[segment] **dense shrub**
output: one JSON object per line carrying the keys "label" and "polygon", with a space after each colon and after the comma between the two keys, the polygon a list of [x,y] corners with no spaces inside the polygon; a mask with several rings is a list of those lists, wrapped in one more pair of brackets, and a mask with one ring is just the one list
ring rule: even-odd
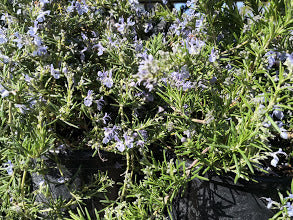
{"label": "dense shrub", "polygon": [[[240,10],[233,1],[188,1],[186,7],[179,10],[172,10],[162,2],[147,10],[140,6],[136,0],[97,0],[65,1],[41,0],[37,1],[19,0],[6,0],[0,2],[0,67],[1,71],[0,86],[1,95],[0,130],[1,174],[0,199],[2,215],[9,219],[61,218],[65,216],[77,219],[90,215],[107,219],[128,219],[165,218],[171,211],[172,200],[184,184],[194,178],[202,178],[209,169],[221,175],[227,172],[235,172],[235,182],[240,178],[249,179],[253,173],[268,172],[288,163],[292,155],[293,91],[292,87],[293,61],[293,38],[292,19],[293,3],[289,0],[263,2],[252,0],[246,1]],[[37,190],[31,186],[33,172],[44,176],[47,168],[43,158],[89,149],[94,149],[94,157],[101,157],[101,151],[123,155],[122,160],[117,162],[125,171],[116,201],[108,199],[105,191],[110,191],[114,184],[106,172],[101,172],[81,189],[72,189],[70,200],[54,199],[43,181]],[[87,214],[86,201],[95,197],[100,200],[104,208]],[[278,214],[289,215],[292,208],[289,196],[279,207],[284,209]],[[35,199],[40,192],[49,200],[45,207]]]}

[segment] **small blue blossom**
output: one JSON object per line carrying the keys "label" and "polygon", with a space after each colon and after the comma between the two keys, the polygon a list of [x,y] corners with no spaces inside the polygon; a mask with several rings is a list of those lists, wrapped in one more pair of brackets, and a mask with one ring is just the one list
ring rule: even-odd
{"label": "small blue blossom", "polygon": [[0,84],[0,89],[1,97],[4,98],[8,96],[9,95],[9,91],[7,90]]}
{"label": "small blue blossom", "polygon": [[8,174],[9,175],[11,175],[9,176],[13,175],[13,165],[11,161],[12,160],[8,160],[8,162],[4,164],[6,167],[7,168],[5,168]]}
{"label": "small blue blossom", "polygon": [[193,55],[195,54],[199,54],[202,48],[204,47],[205,43],[205,42],[198,39],[191,38],[190,40],[188,39],[185,44],[189,52],[189,54]]}
{"label": "small blue blossom", "polygon": [[6,37],[6,36],[2,30],[0,28],[0,44],[3,44],[7,42],[8,40]]}
{"label": "small blue blossom", "polygon": [[[46,46],[39,46],[36,51],[33,52],[33,56],[40,56],[48,54],[47,53],[47,51],[48,47]],[[54,75],[57,76],[55,77],[54,78],[58,77],[58,75]]]}
{"label": "small blue blossom", "polygon": [[102,119],[103,123],[106,124],[107,124],[107,121],[110,120],[111,120],[111,118],[108,113],[105,113],[105,114]]}
{"label": "small blue blossom", "polygon": [[102,109],[104,101],[102,96],[100,99],[95,101],[97,105],[97,108],[100,112]]}
{"label": "small blue blossom", "polygon": [[118,23],[117,23],[114,25],[121,34],[123,34],[125,32],[126,24],[124,22],[124,18],[122,17],[121,19],[120,17]]}
{"label": "small blue blossom", "polygon": [[51,2],[48,0],[39,0],[41,7],[44,7],[46,3],[47,4]]}
{"label": "small blue blossom", "polygon": [[211,53],[209,57],[209,61],[211,62],[215,62],[217,57],[217,51],[215,51],[214,46],[211,51]]}
{"label": "small blue blossom", "polygon": [[29,109],[23,104],[15,104],[15,107],[18,108],[21,114],[25,114],[25,110],[26,111]]}
{"label": "small blue blossom", "polygon": [[88,90],[87,96],[84,98],[84,105],[88,107],[92,105],[93,99],[93,91],[92,90]]}
{"label": "small blue blossom", "polygon": [[289,202],[287,202],[285,206],[287,208],[287,212],[289,217],[293,217],[293,205]]}
{"label": "small blue blossom", "polygon": [[68,14],[69,13],[70,13],[74,11],[74,2],[72,1],[70,6],[68,6],[66,10]]}
{"label": "small blue blossom", "polygon": [[106,50],[105,49],[100,42],[99,43],[93,46],[93,48],[99,47],[98,48],[98,56],[100,56],[104,54],[102,53]]}
{"label": "small blue blossom", "polygon": [[108,71],[98,71],[98,77],[99,75],[98,81],[99,79],[102,83],[104,85],[109,88],[111,88],[113,86],[112,71],[111,69],[108,73]]}
{"label": "small blue blossom", "polygon": [[128,136],[128,135],[124,133],[123,136],[125,145],[129,148],[133,148],[133,143],[134,145],[133,141],[134,143],[134,138],[130,136]]}
{"label": "small blue blossom", "polygon": [[273,204],[275,203],[277,202],[275,202],[270,198],[263,198],[268,202],[267,207],[269,209],[271,209]]}
{"label": "small blue blossom", "polygon": [[51,74],[55,79],[59,79],[60,77],[60,71],[55,69],[54,68],[53,64],[50,65]]}
{"label": "small blue blossom", "polygon": [[154,26],[150,23],[146,23],[144,26],[145,29],[144,30],[145,33],[148,33],[153,27]]}
{"label": "small blue blossom", "polygon": [[117,149],[121,152],[123,152],[125,150],[125,146],[123,142],[120,141],[115,144],[117,145],[115,145]]}
{"label": "small blue blossom", "polygon": [[37,36],[36,33],[37,35],[38,27],[38,22],[36,21],[35,20],[34,25],[33,27],[27,27],[29,28],[28,33],[31,37],[33,37]]}
{"label": "small blue blossom", "polygon": [[14,33],[14,36],[17,38],[12,41],[17,43],[17,46],[20,50],[23,46],[22,42],[23,44],[23,42],[21,37],[18,32]]}
{"label": "small blue blossom", "polygon": [[102,143],[106,144],[113,139],[118,140],[119,140],[117,132],[118,129],[119,131],[119,126],[118,128],[115,124],[113,127],[114,128],[106,127],[102,128],[104,129],[104,137],[102,141]]}
{"label": "small blue blossom", "polygon": [[276,152],[270,153],[270,156],[274,157],[273,158],[271,161],[271,165],[274,167],[276,167],[279,161],[279,159],[277,155],[278,154],[282,154],[286,156],[287,158],[287,154],[285,152],[284,153],[280,147],[279,150]]}
{"label": "small blue blossom", "polygon": [[286,129],[282,127],[281,126],[280,131],[281,131],[280,136],[282,139],[288,139],[288,133]]}
{"label": "small blue blossom", "polygon": [[127,24],[128,26],[132,26],[135,25],[135,22],[131,20],[132,18],[132,16],[131,16],[127,18]]}
{"label": "small blue blossom", "polygon": [[188,0],[186,3],[187,8],[188,7],[192,7],[191,6],[196,3],[196,0]]}
{"label": "small blue blossom", "polygon": [[82,5],[80,2],[76,2],[75,5],[75,7],[79,15],[83,15],[83,14],[88,12],[89,10],[88,6],[85,2],[84,0],[82,1],[83,3]]}
{"label": "small blue blossom", "polygon": [[272,115],[276,117],[277,119],[282,120],[284,116],[284,113],[279,109],[275,109],[272,114]]}
{"label": "small blue blossom", "polygon": [[41,11],[39,15],[37,16],[36,20],[40,23],[44,21],[45,21],[45,15],[49,15],[50,13],[50,11],[48,10],[46,11]]}

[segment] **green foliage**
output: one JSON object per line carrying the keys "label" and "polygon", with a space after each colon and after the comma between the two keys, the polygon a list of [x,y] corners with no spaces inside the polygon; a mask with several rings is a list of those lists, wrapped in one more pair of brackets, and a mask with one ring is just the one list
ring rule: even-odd
{"label": "green foliage", "polygon": [[[272,0],[268,1],[246,0],[240,10],[232,0],[197,0],[179,13],[160,2],[147,12],[133,1],[101,0],[69,1],[41,1],[13,0],[0,2],[0,12],[3,16],[0,21],[0,168],[0,215],[8,219],[161,219],[171,216],[173,200],[190,180],[196,178],[207,180],[203,177],[209,170],[223,176],[227,172],[235,173],[235,183],[240,177],[249,180],[251,175],[266,171],[263,161],[270,161],[274,167],[274,152],[279,148],[271,144],[273,140],[285,140],[282,148],[287,155],[286,160],[292,160],[293,88],[293,20],[292,15],[293,3],[289,0]],[[80,175],[82,168],[78,168],[71,179],[60,184],[68,190],[70,198],[56,197],[45,177],[53,167],[59,176],[64,177],[63,165],[57,156],[82,150],[94,150],[93,158],[104,161],[101,151],[121,156],[122,160],[116,161],[124,172],[118,180],[111,179],[109,173],[100,170],[91,176],[89,181],[78,186],[72,187],[75,178]],[[291,198],[284,199],[281,195],[281,205],[275,207],[283,209],[274,217],[290,215],[290,207],[283,207]],[[34,174],[45,179],[37,186],[33,185]],[[108,197],[115,187],[119,188],[114,199]],[[90,201],[98,201],[99,208],[89,206]],[[50,157],[55,165],[50,167],[46,161]],[[38,200],[40,196],[46,199],[43,203]]]}

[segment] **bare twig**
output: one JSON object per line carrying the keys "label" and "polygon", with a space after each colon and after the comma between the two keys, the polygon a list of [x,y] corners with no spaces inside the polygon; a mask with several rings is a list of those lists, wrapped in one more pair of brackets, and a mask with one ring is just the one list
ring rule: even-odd
{"label": "bare twig", "polygon": [[[194,160],[192,164],[188,167],[186,171],[186,175],[189,176],[190,174],[191,169],[197,164],[199,160],[197,159],[195,160]],[[205,154],[209,149],[210,151],[210,147],[208,147],[204,149],[201,153],[201,154]]]}

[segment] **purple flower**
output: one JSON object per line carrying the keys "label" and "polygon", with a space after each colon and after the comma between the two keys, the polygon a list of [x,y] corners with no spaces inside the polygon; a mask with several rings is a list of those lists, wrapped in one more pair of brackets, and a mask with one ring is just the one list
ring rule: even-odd
{"label": "purple flower", "polygon": [[95,101],[97,105],[97,108],[100,112],[103,106],[103,103],[104,101],[102,96],[100,99]]}
{"label": "purple flower", "polygon": [[186,3],[187,8],[188,7],[191,7],[193,3],[194,5],[196,2],[196,0],[188,0]]}
{"label": "purple flower", "polygon": [[125,150],[125,146],[123,142],[119,141],[121,142],[117,142],[116,144],[116,148],[121,152],[123,152]]}
{"label": "purple flower", "polygon": [[146,130],[140,130],[138,131],[141,136],[142,136],[144,140],[147,140],[148,137],[147,132]]}
{"label": "purple flower", "polygon": [[6,168],[8,175],[11,175],[9,176],[13,175],[13,165],[11,161],[12,160],[8,160],[8,162],[4,164],[6,166],[5,170]]}
{"label": "purple flower", "polygon": [[106,87],[110,88],[114,85],[113,84],[112,74],[108,74],[110,75],[102,80],[103,85],[107,86]]}
{"label": "purple flower", "polygon": [[28,34],[32,37],[38,36],[35,34],[37,34],[38,28],[38,23],[36,20],[34,23],[34,27],[29,27]]}
{"label": "purple flower", "polygon": [[45,15],[49,15],[50,13],[50,11],[48,10],[46,11],[41,11],[39,15],[38,15],[36,19],[38,22],[42,22],[45,21]]}
{"label": "purple flower", "polygon": [[196,20],[196,25],[195,25],[198,31],[203,25],[203,22],[204,18],[205,17],[201,16],[202,17]]}
{"label": "purple flower", "polygon": [[19,109],[20,113],[22,114],[26,113],[24,112],[28,110],[28,109],[25,105],[21,104],[15,104],[15,107]]}
{"label": "purple flower", "polygon": [[126,134],[123,135],[125,145],[129,148],[133,148],[133,146],[134,138],[129,136]]}
{"label": "purple flower", "polygon": [[87,96],[84,98],[84,105],[88,107],[92,105],[93,99],[93,91],[92,90],[88,90]]}
{"label": "purple flower", "polygon": [[4,98],[8,96],[9,95],[9,91],[7,90],[0,84],[0,91],[2,98]]}
{"label": "purple flower", "polygon": [[46,6],[44,5],[51,2],[48,0],[39,0],[41,7],[42,7]]}
{"label": "purple flower", "polygon": [[84,0],[83,0],[83,4],[79,3],[81,2],[76,2],[75,5],[75,7],[79,15],[83,15],[83,14],[88,12],[89,10],[88,6],[85,2]]}
{"label": "purple flower", "polygon": [[211,53],[209,57],[209,61],[211,62],[215,62],[216,60],[217,55],[217,51],[215,51],[214,46],[211,51]]}
{"label": "purple flower", "polygon": [[276,61],[275,56],[276,56],[275,52],[271,51],[268,52],[264,55],[267,57],[268,65],[269,63],[268,68],[271,69],[273,65],[274,65]]}
{"label": "purple flower", "polygon": [[274,167],[276,167],[279,161],[279,159],[277,155],[278,154],[282,154],[286,156],[287,158],[287,154],[285,152],[284,153],[280,147],[279,150],[276,152],[270,153],[270,154],[273,158],[271,161],[271,165]]}
{"label": "purple flower", "polygon": [[144,26],[145,29],[144,30],[145,33],[148,33],[153,27],[154,26],[150,23],[146,23]]}
{"label": "purple flower", "polygon": [[22,40],[18,32],[17,32],[13,34],[15,35],[14,36],[17,38],[12,41],[17,43],[17,47],[20,49],[23,47]]}
{"label": "purple flower", "polygon": [[110,115],[109,117],[108,113],[105,113],[105,114],[102,119],[104,124],[106,124],[108,120],[111,120]]}
{"label": "purple flower", "polygon": [[268,202],[267,207],[269,209],[271,209],[273,204],[274,203],[276,203],[270,198],[263,198]]}
{"label": "purple flower", "polygon": [[53,64],[50,65],[51,74],[55,79],[59,79],[60,77],[60,71],[59,70],[55,70]]}
{"label": "purple flower", "polygon": [[3,44],[7,42],[8,40],[5,35],[3,31],[0,29],[0,44]]}
{"label": "purple flower", "polygon": [[111,69],[108,73],[108,71],[98,71],[99,80],[103,83],[102,84],[109,88],[111,88],[113,86],[112,71]]}
{"label": "purple flower", "polygon": [[132,16],[131,16],[127,18],[127,24],[128,26],[132,26],[135,25],[135,22],[131,21]]}
{"label": "purple flower", "polygon": [[186,46],[189,52],[189,54],[193,55],[194,54],[199,54],[201,50],[205,44],[205,42],[198,39],[190,38],[192,39],[188,40],[187,39]]}
{"label": "purple flower", "polygon": [[[49,47],[45,46],[39,46],[36,51],[33,52],[33,56],[41,56],[47,54],[47,48]],[[57,79],[56,77],[58,77],[58,75],[55,77],[53,77]]]}
{"label": "purple flower", "polygon": [[288,139],[288,135],[287,130],[282,127],[280,128],[281,134],[280,132],[280,137],[284,139]]}
{"label": "purple flower", "polygon": [[106,50],[105,49],[100,42],[99,43],[93,46],[93,48],[99,47],[98,48],[98,56],[100,56],[104,54],[102,53]]}
{"label": "purple flower", "polygon": [[82,32],[81,31],[81,36],[83,40],[88,40],[88,37]]}
{"label": "purple flower", "polygon": [[114,25],[121,34],[123,34],[125,30],[126,24],[124,22],[124,18],[122,17],[121,19],[120,17],[118,23],[117,23]]}
{"label": "purple flower", "polygon": [[136,143],[137,146],[139,146],[143,147],[145,143],[143,140],[138,140]]}
{"label": "purple flower", "polygon": [[68,6],[66,10],[68,12],[66,13],[70,13],[73,12],[74,8],[74,2],[72,1],[70,6]]}
{"label": "purple flower", "polygon": [[275,109],[272,114],[273,115],[280,120],[282,120],[284,116],[284,113],[279,109]]}
{"label": "purple flower", "polygon": [[289,216],[289,217],[293,217],[293,207],[291,203],[289,202],[287,202],[285,206],[287,208],[287,212]]}
{"label": "purple flower", "polygon": [[290,64],[293,65],[293,53],[289,54],[287,54],[287,59]]}
{"label": "purple flower", "polygon": [[106,144],[113,139],[118,140],[119,140],[118,136],[117,135],[117,130],[120,128],[114,125],[113,128],[106,127],[102,128],[104,129],[104,137],[102,141],[102,143]]}

